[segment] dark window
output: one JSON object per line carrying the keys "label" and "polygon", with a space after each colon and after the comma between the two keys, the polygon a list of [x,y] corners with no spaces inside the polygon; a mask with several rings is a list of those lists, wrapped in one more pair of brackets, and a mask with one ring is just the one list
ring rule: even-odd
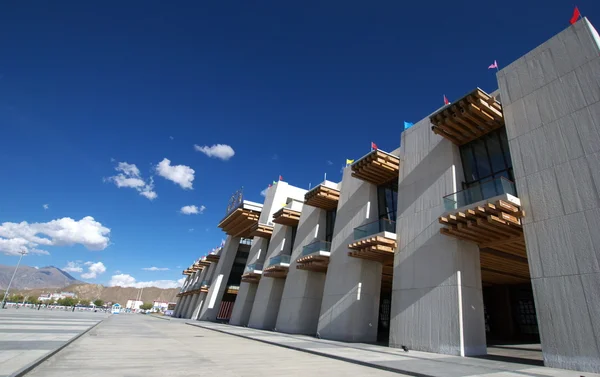
{"label": "dark window", "polygon": [[295,242],[297,231],[297,226],[293,226],[292,229],[291,241],[291,245],[290,246],[291,250],[293,250]]}
{"label": "dark window", "polygon": [[505,128],[503,127],[467,144],[460,147],[461,156],[465,179],[463,185],[463,189],[477,187],[478,189],[470,193],[472,202],[477,201],[478,197],[485,198],[489,198],[503,193],[501,182],[495,178],[504,177],[513,182],[514,180],[511,158]]}
{"label": "dark window", "polygon": [[393,182],[378,186],[378,214],[379,219],[384,219],[396,222],[397,208],[398,186],[397,182]]}
{"label": "dark window", "polygon": [[332,241],[332,237],[333,235],[337,209],[335,209],[327,211],[326,216],[326,224],[325,237],[325,241],[330,242]]}

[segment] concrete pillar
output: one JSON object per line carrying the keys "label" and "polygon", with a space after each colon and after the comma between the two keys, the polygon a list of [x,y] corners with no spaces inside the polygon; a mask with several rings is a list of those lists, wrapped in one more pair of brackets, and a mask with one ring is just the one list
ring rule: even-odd
{"label": "concrete pillar", "polygon": [[[244,326],[248,325],[249,320],[257,289],[258,284],[253,284],[242,282],[233,309],[231,318],[229,323],[233,325]],[[250,250],[247,262],[247,265],[255,263],[263,263],[268,250],[269,240],[261,237],[254,237]]]}
{"label": "concrete pillar", "polygon": [[[180,296],[177,301],[177,303],[174,314],[173,315],[174,318],[178,318],[181,313],[183,306],[185,296]],[[186,279],[183,284],[180,293],[183,293],[187,287],[190,281],[191,277],[191,275],[187,275]]]}
{"label": "concrete pillar", "polygon": [[316,240],[324,240],[326,231],[326,211],[315,207],[304,205],[302,211],[293,248],[290,265],[283,292],[276,324],[277,331],[288,333],[316,335],[326,275],[326,273],[301,270],[296,268],[296,259],[301,255],[303,247]]}
{"label": "concrete pillar", "polygon": [[526,214],[523,224],[545,366],[600,373],[600,221],[600,70],[600,37],[588,20],[582,19],[499,72],[498,77],[518,195]]}
{"label": "concrete pillar", "polygon": [[179,314],[178,318],[185,318],[185,315],[189,306],[191,297],[190,295],[186,295],[185,297],[184,295],[184,300],[181,312]]}
{"label": "concrete pillar", "polygon": [[[208,267],[209,268],[204,268],[207,270],[205,276],[204,274],[203,280],[204,280],[208,281],[212,286],[212,281],[214,277],[214,273],[216,269],[218,263],[216,263],[212,262]],[[205,292],[201,292],[199,297],[197,311],[195,320],[199,320],[200,313],[202,312],[202,308],[205,306],[206,302],[207,293]]]}
{"label": "concrete pillar", "polygon": [[217,316],[226,287],[227,283],[240,243],[240,237],[236,237],[228,236],[219,260],[214,272],[214,277],[212,280],[207,297],[200,311],[200,320],[215,321]]}
{"label": "concrete pillar", "polygon": [[[285,283],[285,279],[267,277],[263,276],[259,282],[254,301],[248,325],[250,327],[270,330],[275,328],[280,303]],[[292,227],[279,224],[275,224],[266,257],[264,262],[263,269],[267,267],[270,258],[280,255],[290,255],[292,247]]]}
{"label": "concrete pillar", "polygon": [[464,181],[459,150],[457,146],[432,132],[430,122],[427,117],[402,134],[401,158],[399,178],[397,230],[398,250],[395,254],[390,329],[390,347],[399,347],[403,345],[416,350],[455,355],[480,355],[486,353],[486,345],[479,249],[476,244],[452,238],[439,233],[438,217],[445,212],[443,196],[459,191],[458,182]]}
{"label": "concrete pillar", "polygon": [[181,309],[181,306],[183,301],[183,297],[181,296],[177,298],[177,300],[176,304],[175,309],[172,315],[176,319]]}
{"label": "concrete pillar", "polygon": [[331,254],[325,284],[318,326],[318,333],[322,338],[345,341],[358,342],[374,342],[377,338],[377,332],[382,269],[381,263],[348,256],[348,245],[354,241],[353,232],[355,227],[378,220],[377,186],[352,177],[350,166],[344,169],[333,237],[331,245]]}
{"label": "concrete pillar", "polygon": [[194,313],[198,302],[199,296],[199,294],[198,293],[191,296],[190,304],[186,313],[185,318],[192,319],[193,313]]}

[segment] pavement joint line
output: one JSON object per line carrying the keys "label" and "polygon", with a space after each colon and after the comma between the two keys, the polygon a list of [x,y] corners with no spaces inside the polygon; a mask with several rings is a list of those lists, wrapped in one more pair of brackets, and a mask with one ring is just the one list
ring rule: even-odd
{"label": "pavement joint line", "polygon": [[72,338],[56,349],[46,354],[35,360],[30,364],[11,374],[7,377],[20,377],[24,376],[32,370],[59,352],[90,331],[95,328],[102,323],[105,319],[102,319],[89,328],[78,335]]}
{"label": "pavement joint line", "polygon": [[165,320],[170,320],[170,318],[165,318],[164,316],[160,316],[150,315],[149,317],[160,319]]}
{"label": "pavement joint line", "polygon": [[229,332],[215,328],[202,326],[202,324],[198,324],[187,322],[185,324],[222,333],[264,343],[302,352],[346,362],[367,367],[415,377],[436,377],[438,376],[410,371],[397,368],[388,367],[341,356],[329,354],[313,350],[304,349],[299,347],[279,343],[263,339],[259,339],[244,335]]}

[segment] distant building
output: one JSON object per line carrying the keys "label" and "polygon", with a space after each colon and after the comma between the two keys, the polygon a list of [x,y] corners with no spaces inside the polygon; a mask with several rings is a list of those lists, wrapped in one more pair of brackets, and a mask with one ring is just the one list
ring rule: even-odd
{"label": "distant building", "polygon": [[69,297],[70,298],[76,298],[76,294],[72,292],[62,292],[58,293],[54,293],[42,294],[37,298],[41,301],[50,301],[57,300]]}
{"label": "distant building", "polygon": [[162,311],[160,312],[167,310],[168,307],[170,303],[167,301],[160,301],[154,300],[153,302],[153,306],[152,311]]}
{"label": "distant building", "polygon": [[129,299],[126,304],[126,309],[137,310],[139,310],[141,305],[143,304],[143,301],[133,299]]}

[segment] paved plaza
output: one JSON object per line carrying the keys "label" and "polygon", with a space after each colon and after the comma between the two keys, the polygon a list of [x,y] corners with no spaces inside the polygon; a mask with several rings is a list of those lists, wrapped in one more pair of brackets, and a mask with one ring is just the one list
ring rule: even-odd
{"label": "paved plaza", "polygon": [[12,308],[0,310],[0,377],[9,376],[17,374],[25,368],[40,359],[55,351],[99,322],[108,315],[89,312],[76,312],[66,311],[23,308],[17,309]]}
{"label": "paved plaza", "polygon": [[355,375],[384,376],[486,376],[490,377],[515,376],[541,376],[590,377],[598,375],[483,359],[465,358],[411,351],[406,353],[399,349],[363,344],[351,344],[206,322],[179,320],[137,314],[103,315],[91,313],[48,312],[4,310],[0,315],[0,375],[6,376],[50,352],[102,320],[99,324],[30,371],[26,376],[81,376],[83,370],[86,376],[303,376],[310,375],[344,376]]}

